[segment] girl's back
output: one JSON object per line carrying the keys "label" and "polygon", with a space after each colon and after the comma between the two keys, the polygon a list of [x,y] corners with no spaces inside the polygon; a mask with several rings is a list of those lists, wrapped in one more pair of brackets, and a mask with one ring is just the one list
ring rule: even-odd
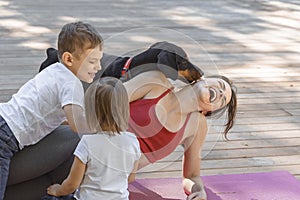
{"label": "girl's back", "polygon": [[134,162],[140,158],[140,148],[136,138],[132,133],[126,132],[111,136],[106,132],[100,134],[88,135],[83,136],[77,148],[74,153],[81,161],[87,165],[87,166],[84,178],[78,192],[75,193],[75,197],[79,199],[91,199],[89,200],[98,199],[128,199],[128,183],[127,178],[132,171],[134,166]]}

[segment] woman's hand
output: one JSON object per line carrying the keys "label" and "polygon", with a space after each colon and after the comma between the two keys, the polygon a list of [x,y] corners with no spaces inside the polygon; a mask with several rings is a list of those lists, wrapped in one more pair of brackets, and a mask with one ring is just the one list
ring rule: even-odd
{"label": "woman's hand", "polygon": [[196,192],[192,193],[185,199],[188,200],[207,200],[207,196],[205,191],[203,190],[199,192]]}
{"label": "woman's hand", "polygon": [[184,190],[187,195],[188,195],[186,199],[187,200],[207,200],[207,195],[201,178],[200,179],[200,176],[190,179],[185,179],[183,180]]}
{"label": "woman's hand", "polygon": [[54,196],[57,196],[57,192],[61,186],[60,184],[54,184],[50,186],[47,188],[47,194]]}

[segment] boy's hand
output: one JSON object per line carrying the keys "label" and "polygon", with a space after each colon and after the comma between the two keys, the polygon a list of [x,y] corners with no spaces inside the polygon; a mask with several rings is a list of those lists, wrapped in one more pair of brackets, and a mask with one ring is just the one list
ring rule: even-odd
{"label": "boy's hand", "polygon": [[201,192],[195,192],[190,194],[186,199],[187,200],[207,200],[207,196],[205,192],[203,191],[199,191]]}
{"label": "boy's hand", "polygon": [[55,184],[50,186],[47,188],[47,194],[54,196],[57,196],[57,193],[58,189],[62,186],[59,184]]}

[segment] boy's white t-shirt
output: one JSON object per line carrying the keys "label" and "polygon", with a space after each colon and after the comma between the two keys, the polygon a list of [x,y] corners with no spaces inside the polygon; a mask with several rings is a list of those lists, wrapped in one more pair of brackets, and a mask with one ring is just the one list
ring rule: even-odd
{"label": "boy's white t-shirt", "polygon": [[128,200],[129,193],[128,190],[128,176],[132,171],[134,166],[134,162],[139,159],[141,155],[139,143],[135,135],[129,132],[122,132],[120,135],[110,136],[106,133],[99,133],[91,135],[84,135],[78,145],[74,153],[75,156],[79,158],[82,162],[86,164],[86,171],[82,182],[79,188],[74,195],[76,199],[85,200],[97,200],[101,199],[110,200]]}
{"label": "boy's white t-shirt", "polygon": [[32,79],[27,82],[21,87],[17,93],[12,96],[11,100],[6,103],[0,103],[0,114],[5,120],[15,136],[19,143],[20,148],[36,143],[60,125],[66,118],[63,108],[66,105],[71,104],[80,105],[83,109],[83,103],[84,93],[82,83],[70,70],[60,63],[55,63],[39,73]]}

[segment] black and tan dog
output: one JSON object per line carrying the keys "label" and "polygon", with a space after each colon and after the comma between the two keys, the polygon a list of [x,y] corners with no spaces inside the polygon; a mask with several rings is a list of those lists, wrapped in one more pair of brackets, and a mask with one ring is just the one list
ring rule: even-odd
{"label": "black and tan dog", "polygon": [[[202,70],[190,62],[186,53],[182,48],[174,44],[168,42],[162,41],[164,42],[158,42],[152,45],[145,51],[132,57],[123,57],[106,54],[104,54],[100,62],[101,62],[102,69],[98,72],[95,78],[106,76],[112,76],[125,81],[143,72],[151,70],[159,70],[163,72],[167,77],[173,79],[173,80],[180,79],[186,82],[192,82],[200,79],[204,74]],[[39,72],[48,66],[58,61],[57,50],[53,48],[49,48],[47,51],[47,59],[41,64]]]}

